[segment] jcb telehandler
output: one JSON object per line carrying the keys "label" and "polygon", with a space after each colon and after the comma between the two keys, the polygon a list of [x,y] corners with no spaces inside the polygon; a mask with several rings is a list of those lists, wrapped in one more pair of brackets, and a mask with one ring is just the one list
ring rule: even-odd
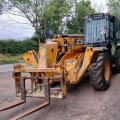
{"label": "jcb telehandler", "polygon": [[46,101],[38,106],[23,113],[12,119],[18,119],[38,110],[50,104],[50,98],[62,98],[66,96],[67,92],[67,85],[74,85],[81,81],[86,72],[88,72],[90,77],[90,82],[96,90],[105,90],[110,86],[111,73],[113,69],[119,72],[120,68],[120,24],[119,20],[115,17],[109,14],[100,14],[95,14],[85,18],[85,32],[84,36],[82,35],[59,35],[55,36],[53,40],[48,42],[44,45],[40,45],[39,51],[39,55],[36,54],[34,50],[26,52],[22,56],[26,64],[32,65],[28,67],[24,65],[14,65],[14,69],[13,76],[15,81],[16,91],[16,96],[21,96],[21,100],[10,104],[9,106],[1,108],[0,111],[2,111],[24,103],[26,102],[26,97],[45,97]]}

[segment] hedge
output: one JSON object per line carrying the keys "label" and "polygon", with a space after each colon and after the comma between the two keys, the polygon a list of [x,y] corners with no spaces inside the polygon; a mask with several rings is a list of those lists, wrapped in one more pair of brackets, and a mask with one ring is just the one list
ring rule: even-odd
{"label": "hedge", "polygon": [[0,53],[3,54],[18,55],[22,54],[24,52],[29,50],[33,50],[33,49],[37,51],[38,49],[38,42],[36,41],[39,41],[35,38],[33,38],[31,39],[24,40],[22,41],[8,40],[0,40]]}

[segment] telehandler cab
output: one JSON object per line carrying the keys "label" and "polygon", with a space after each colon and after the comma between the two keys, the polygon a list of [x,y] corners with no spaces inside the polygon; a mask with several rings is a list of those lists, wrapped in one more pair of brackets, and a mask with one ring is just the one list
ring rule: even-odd
{"label": "telehandler cab", "polygon": [[109,87],[110,83],[111,76],[111,72],[113,69],[119,72],[120,68],[120,24],[119,20],[115,17],[109,14],[105,14],[95,14],[85,18],[85,32],[84,36],[76,34],[74,35],[56,35],[52,41],[40,46],[39,51],[39,55],[36,54],[34,50],[26,52],[22,56],[24,60],[29,66],[23,65],[14,65],[13,77],[15,81],[16,91],[16,96],[21,96],[21,100],[11,104],[5,107],[5,106],[0,109],[0,111],[3,111],[26,102],[26,97],[44,97],[46,101],[36,107],[25,112],[13,118],[14,119],[18,119],[23,117],[44,107],[50,104],[50,98],[64,98],[67,93],[67,85],[74,85],[81,81],[86,72],[88,72],[90,76],[90,82],[96,90],[105,90]]}

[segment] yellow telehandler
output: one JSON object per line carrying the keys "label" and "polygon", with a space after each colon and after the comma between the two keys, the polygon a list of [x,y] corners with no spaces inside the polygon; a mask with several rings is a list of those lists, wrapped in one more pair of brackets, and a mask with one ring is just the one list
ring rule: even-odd
{"label": "yellow telehandler", "polygon": [[119,22],[117,18],[109,14],[95,14],[85,18],[85,35],[75,34],[60,35],[56,35],[53,39],[45,44],[41,44],[39,48],[39,54],[38,56],[34,50],[32,50],[22,54],[22,56],[25,62],[28,66],[20,64],[18,65],[14,65],[13,77],[15,81],[16,91],[16,95],[22,99],[12,103],[8,106],[5,106],[0,109],[0,111],[3,111],[26,102],[26,97],[41,97],[45,98],[45,102],[44,102],[36,107],[25,112],[13,118],[14,119],[18,119],[23,117],[44,107],[50,104],[50,98],[62,98],[66,97],[67,93],[67,85],[74,85],[81,81],[86,72],[88,72],[90,77],[90,82],[96,90],[105,90],[109,87],[110,83],[111,76],[111,72],[114,68],[114,70],[119,71],[120,67],[120,39],[118,23],[120,27]]}

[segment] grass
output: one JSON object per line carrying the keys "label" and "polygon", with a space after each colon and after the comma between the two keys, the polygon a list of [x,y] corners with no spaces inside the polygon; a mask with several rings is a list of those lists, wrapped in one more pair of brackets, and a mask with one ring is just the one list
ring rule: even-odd
{"label": "grass", "polygon": [[5,54],[0,54],[0,64],[5,64],[16,63],[20,62],[21,58],[21,56],[12,56],[8,54],[6,55],[7,54],[3,55]]}

